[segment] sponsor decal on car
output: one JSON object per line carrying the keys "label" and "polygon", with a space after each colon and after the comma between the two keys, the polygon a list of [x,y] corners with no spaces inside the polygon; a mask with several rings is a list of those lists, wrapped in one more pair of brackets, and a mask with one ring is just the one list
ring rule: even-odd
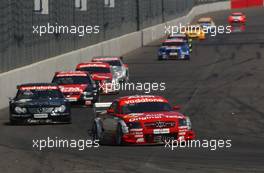
{"label": "sponsor decal on car", "polygon": [[60,87],[60,88],[63,93],[66,92],[83,92],[83,90],[77,87]]}
{"label": "sponsor decal on car", "polygon": [[146,115],[142,116],[134,117],[128,119],[129,122],[139,121],[146,120],[154,119],[169,118],[183,118],[183,116],[181,115],[168,115],[158,114],[154,114],[152,115]]}
{"label": "sponsor decal on car", "polygon": [[89,76],[85,73],[61,73],[55,76],[58,77],[74,77],[79,76],[84,77]]}
{"label": "sponsor decal on car", "polygon": [[133,104],[137,103],[152,102],[167,102],[163,99],[159,98],[143,98],[139,99],[133,99],[124,101],[124,104]]}
{"label": "sponsor decal on car", "polygon": [[169,128],[165,128],[163,129],[153,129],[153,134],[166,134],[170,133],[170,129]]}
{"label": "sponsor decal on car", "polygon": [[79,65],[79,68],[92,67],[101,67],[105,68],[109,67],[105,64],[99,64],[95,63],[97,64],[83,64]]}
{"label": "sponsor decal on car", "polygon": [[56,86],[24,86],[19,89],[21,90],[56,90],[59,88]]}

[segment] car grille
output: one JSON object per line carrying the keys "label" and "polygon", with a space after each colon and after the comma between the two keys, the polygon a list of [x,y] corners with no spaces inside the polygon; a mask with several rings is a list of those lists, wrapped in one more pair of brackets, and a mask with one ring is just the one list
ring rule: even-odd
{"label": "car grille", "polygon": [[164,134],[160,135],[152,134],[148,134],[144,136],[147,143],[162,143],[166,141],[178,140],[177,139],[178,135],[177,133],[173,133],[171,134]]}
{"label": "car grille", "polygon": [[163,121],[155,121],[157,122],[152,122],[144,123],[145,128],[151,129],[158,128],[169,128],[174,127],[176,123],[173,121],[165,121],[167,122]]}
{"label": "car grille", "polygon": [[55,109],[52,107],[48,107],[44,108],[46,107],[42,108],[44,107],[40,107],[38,108],[28,108],[28,111],[33,114],[49,113],[50,113]]}
{"label": "car grille", "polygon": [[170,52],[175,53],[179,51],[176,49],[171,49]]}

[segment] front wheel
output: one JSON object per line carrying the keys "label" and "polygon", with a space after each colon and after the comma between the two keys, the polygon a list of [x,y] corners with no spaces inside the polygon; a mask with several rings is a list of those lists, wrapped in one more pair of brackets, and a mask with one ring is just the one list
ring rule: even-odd
{"label": "front wheel", "polygon": [[123,138],[123,133],[121,125],[119,124],[117,128],[116,137],[116,145],[123,145],[123,141],[122,136]]}
{"label": "front wheel", "polygon": [[98,140],[99,140],[99,138],[97,126],[95,122],[94,121],[92,128],[91,136],[93,141]]}

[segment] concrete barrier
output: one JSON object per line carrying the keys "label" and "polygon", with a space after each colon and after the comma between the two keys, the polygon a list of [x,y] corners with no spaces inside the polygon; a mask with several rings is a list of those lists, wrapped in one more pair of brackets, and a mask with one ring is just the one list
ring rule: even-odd
{"label": "concrete barrier", "polygon": [[178,18],[174,20],[169,21],[163,24],[162,24],[147,28],[142,31],[143,33],[143,45],[146,45],[152,42],[158,38],[165,36],[165,26],[177,26],[181,23],[183,25],[185,25],[189,23],[193,20],[195,16],[200,15],[206,13],[217,11],[225,10],[230,9],[230,2],[228,1],[224,1],[226,2],[220,2],[208,4],[199,5],[192,8],[192,10],[185,16]]}
{"label": "concrete barrier", "polygon": [[204,13],[228,9],[230,8],[230,2],[219,2],[211,4],[200,5],[193,8],[187,15],[177,19],[161,24],[147,28],[141,31],[135,32],[116,38],[94,45],[64,54],[39,62],[20,68],[4,73],[0,74],[0,109],[4,108],[8,106],[8,97],[14,96],[16,91],[16,87],[18,84],[34,82],[50,82],[53,76],[56,71],[63,71],[74,70],[76,65],[77,64],[82,61],[86,61],[90,60],[93,56],[108,55],[115,55],[119,56],[134,50],[162,37],[165,35],[165,25],[176,25],[180,23],[186,24],[192,20],[196,16]]}

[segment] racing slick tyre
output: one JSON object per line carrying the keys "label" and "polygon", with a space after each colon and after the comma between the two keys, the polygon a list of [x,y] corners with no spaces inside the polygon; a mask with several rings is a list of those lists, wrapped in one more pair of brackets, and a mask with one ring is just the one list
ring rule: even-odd
{"label": "racing slick tyre", "polygon": [[94,121],[91,132],[91,137],[93,141],[98,140],[99,140],[99,136],[97,126],[95,122]]}
{"label": "racing slick tyre", "polygon": [[113,141],[112,136],[108,135],[104,135],[103,131],[100,135],[99,133],[100,133],[98,129],[99,128],[101,127],[98,127],[96,122],[94,122],[92,128],[91,137],[93,141],[98,140],[99,140],[99,144],[102,145],[113,145]]}
{"label": "racing slick tyre", "polygon": [[65,123],[68,124],[72,124],[72,118],[69,118],[67,122]]}
{"label": "racing slick tyre", "polygon": [[190,60],[190,56],[186,56],[185,59],[186,60],[190,61],[188,60]]}
{"label": "racing slick tyre", "polygon": [[23,123],[22,122],[17,120],[9,119],[9,124],[11,125],[15,125],[13,126],[18,125],[22,125]]}
{"label": "racing slick tyre", "polygon": [[126,76],[124,80],[123,79],[122,83],[128,83],[129,81],[129,76]]}
{"label": "racing slick tyre", "polygon": [[123,135],[122,126],[119,124],[118,124],[116,133],[116,137],[115,141],[116,145],[123,145],[123,140],[122,139]]}
{"label": "racing slick tyre", "polygon": [[98,102],[100,102],[100,95],[99,93],[98,97],[92,100],[92,105],[93,105]]}

